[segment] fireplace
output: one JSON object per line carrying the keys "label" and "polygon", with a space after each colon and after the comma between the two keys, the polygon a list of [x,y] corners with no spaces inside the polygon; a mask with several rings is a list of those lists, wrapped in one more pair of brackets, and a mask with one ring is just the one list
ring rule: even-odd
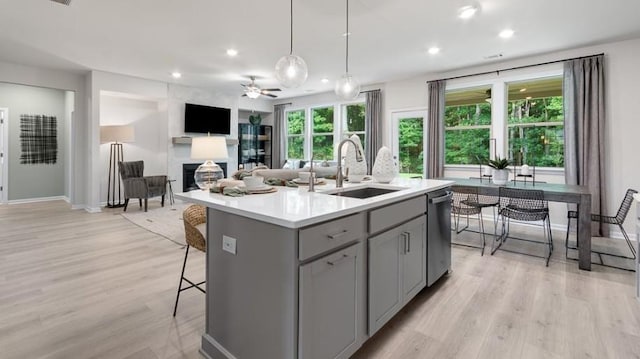
{"label": "fireplace", "polygon": [[[196,164],[190,163],[192,164],[183,164],[183,187],[182,191],[187,192],[193,190],[199,189],[195,183],[194,176],[196,170],[202,163],[194,163]],[[227,171],[227,163],[222,162],[215,162],[220,166],[223,171],[224,176],[226,179]]]}

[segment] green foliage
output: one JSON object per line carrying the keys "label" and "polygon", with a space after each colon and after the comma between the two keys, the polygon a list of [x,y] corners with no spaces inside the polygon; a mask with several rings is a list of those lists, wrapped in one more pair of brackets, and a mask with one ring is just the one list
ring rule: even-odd
{"label": "green foliage", "polygon": [[[508,156],[516,164],[526,163],[530,165],[549,167],[564,167],[563,100],[562,96],[544,98],[513,100],[508,102]],[[445,111],[445,164],[478,164],[478,158],[488,158],[490,142],[491,107],[489,103],[484,102],[479,104],[460,106],[446,106]],[[487,126],[487,128],[469,128],[469,126]]]}
{"label": "green foliage", "polygon": [[333,160],[333,135],[314,135],[313,138],[313,155],[315,160]]}
{"label": "green foliage", "polygon": [[300,136],[289,136],[287,139],[287,158],[294,159],[302,159],[304,156],[303,150],[304,148],[304,138]]}
{"label": "green foliage", "polygon": [[300,135],[304,134],[305,116],[305,110],[301,110],[297,111],[287,112],[287,134],[292,135],[297,134],[295,135]]}
{"label": "green foliage", "polygon": [[510,163],[508,159],[499,157],[498,155],[494,160],[488,160],[487,163],[488,166],[498,170],[505,169],[510,165]]}
{"label": "green foliage", "polygon": [[423,118],[405,118],[399,121],[399,159],[400,173],[423,173],[423,163],[424,155],[423,151],[424,145],[424,137]]}
{"label": "green foliage", "polygon": [[346,106],[347,113],[346,124],[346,132],[352,132],[365,131],[365,104],[352,104]]}
{"label": "green foliage", "polygon": [[334,128],[334,109],[332,105],[331,107],[319,108],[315,108],[312,110],[313,128],[313,133],[332,133]]}

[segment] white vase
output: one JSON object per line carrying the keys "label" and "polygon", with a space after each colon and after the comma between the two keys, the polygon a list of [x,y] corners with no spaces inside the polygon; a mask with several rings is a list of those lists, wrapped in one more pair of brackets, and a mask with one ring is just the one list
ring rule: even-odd
{"label": "white vase", "polygon": [[374,165],[372,171],[372,176],[376,182],[384,183],[388,183],[394,178],[396,174],[396,170],[395,165],[392,154],[390,149],[384,146],[380,148],[377,154]]}
{"label": "white vase", "polygon": [[349,138],[355,142],[359,149],[362,156],[362,161],[358,162],[356,158],[356,151],[354,146],[350,143],[346,142],[346,149],[345,160],[344,164],[345,174],[347,170],[349,175],[353,174],[358,175],[367,175],[367,164],[366,160],[364,156],[364,151],[360,139],[357,135],[353,135]]}
{"label": "white vase", "polygon": [[494,169],[493,172],[492,178],[492,182],[496,185],[506,185],[509,179],[509,172],[511,172],[507,169]]}

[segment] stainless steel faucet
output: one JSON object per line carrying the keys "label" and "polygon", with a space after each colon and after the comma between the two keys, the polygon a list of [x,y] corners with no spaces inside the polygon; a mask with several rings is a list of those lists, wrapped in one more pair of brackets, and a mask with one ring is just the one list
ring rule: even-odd
{"label": "stainless steel faucet", "polygon": [[311,192],[315,192],[315,174],[313,170],[314,159],[314,155],[312,154],[310,162],[311,162],[310,167],[310,171],[308,187],[308,191]]}
{"label": "stainless steel faucet", "polygon": [[354,146],[356,154],[356,162],[363,162],[363,156],[358,145],[352,140],[348,138],[345,138],[339,143],[338,148],[338,162],[336,178],[336,188],[340,188],[343,187],[343,181],[344,177],[342,173],[342,148],[344,143],[349,142]]}

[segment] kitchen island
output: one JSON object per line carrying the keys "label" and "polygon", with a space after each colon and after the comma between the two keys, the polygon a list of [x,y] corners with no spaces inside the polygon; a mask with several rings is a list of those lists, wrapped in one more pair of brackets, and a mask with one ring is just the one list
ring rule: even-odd
{"label": "kitchen island", "polygon": [[207,275],[206,321],[201,353],[210,358],[347,358],[352,354],[421,290],[442,276],[450,268],[450,196],[446,190],[452,181],[408,179],[397,178],[389,184],[366,183],[345,185],[344,189],[336,189],[332,180],[323,186],[316,185],[316,192],[308,192],[305,186],[297,188],[279,187],[276,193],[231,197],[199,191],[177,194],[179,199],[207,206]]}

